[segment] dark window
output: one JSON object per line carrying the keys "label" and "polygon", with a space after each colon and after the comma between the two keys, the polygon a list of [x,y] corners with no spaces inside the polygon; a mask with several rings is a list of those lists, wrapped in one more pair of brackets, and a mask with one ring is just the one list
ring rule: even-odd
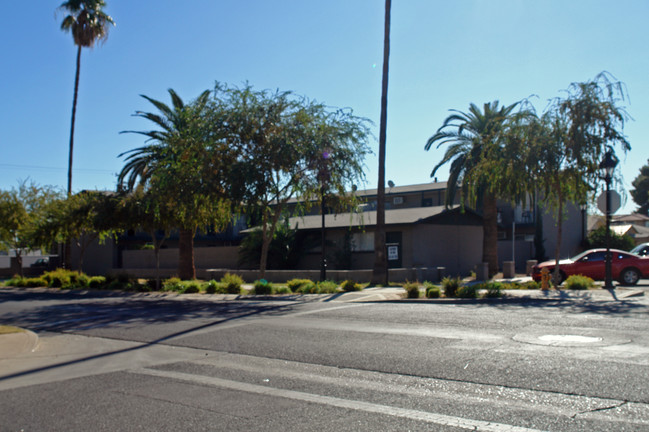
{"label": "dark window", "polygon": [[605,261],[605,258],[606,252],[594,252],[584,256],[581,260],[581,261],[586,262]]}

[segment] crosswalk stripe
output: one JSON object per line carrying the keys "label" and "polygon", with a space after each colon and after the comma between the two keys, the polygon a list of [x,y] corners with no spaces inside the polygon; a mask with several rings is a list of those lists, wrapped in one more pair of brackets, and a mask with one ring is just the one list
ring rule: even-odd
{"label": "crosswalk stripe", "polygon": [[365,402],[307,393],[252,384],[206,376],[189,374],[180,372],[144,368],[131,371],[133,373],[196,383],[203,385],[207,384],[227,389],[275,397],[281,397],[300,401],[327,405],[345,409],[356,410],[404,418],[447,426],[457,427],[475,431],[496,432],[541,432],[540,430],[504,424],[471,419],[383,405]]}

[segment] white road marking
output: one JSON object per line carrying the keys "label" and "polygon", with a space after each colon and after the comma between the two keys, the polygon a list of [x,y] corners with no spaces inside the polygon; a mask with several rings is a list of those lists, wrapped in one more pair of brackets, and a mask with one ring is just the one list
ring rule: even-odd
{"label": "white road marking", "polygon": [[138,369],[131,372],[136,374],[175,379],[188,382],[192,382],[203,385],[208,384],[217,387],[275,397],[281,397],[289,399],[332,406],[339,408],[355,410],[387,415],[442,425],[463,428],[469,430],[491,432],[542,432],[539,430],[498,423],[470,419],[396,407],[314,394],[290,390],[269,387],[205,376],[188,374],[179,372],[148,369]]}

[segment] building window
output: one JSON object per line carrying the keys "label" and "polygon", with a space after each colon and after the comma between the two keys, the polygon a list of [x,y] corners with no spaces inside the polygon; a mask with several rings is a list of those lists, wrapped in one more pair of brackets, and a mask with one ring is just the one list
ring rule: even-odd
{"label": "building window", "polygon": [[370,233],[354,233],[352,236],[351,248],[353,252],[361,252],[374,251],[374,232]]}

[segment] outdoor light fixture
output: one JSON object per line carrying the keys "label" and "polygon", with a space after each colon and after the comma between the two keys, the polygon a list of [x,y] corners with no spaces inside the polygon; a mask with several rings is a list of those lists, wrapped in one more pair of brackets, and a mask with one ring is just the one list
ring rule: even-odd
{"label": "outdoor light fixture", "polygon": [[605,213],[606,227],[605,237],[606,247],[605,276],[605,280],[604,289],[614,289],[612,282],[611,260],[610,245],[610,233],[611,209],[611,204],[610,187],[614,171],[619,161],[614,152],[612,147],[609,145],[602,161],[599,163],[600,177],[605,181],[606,189],[606,209]]}

